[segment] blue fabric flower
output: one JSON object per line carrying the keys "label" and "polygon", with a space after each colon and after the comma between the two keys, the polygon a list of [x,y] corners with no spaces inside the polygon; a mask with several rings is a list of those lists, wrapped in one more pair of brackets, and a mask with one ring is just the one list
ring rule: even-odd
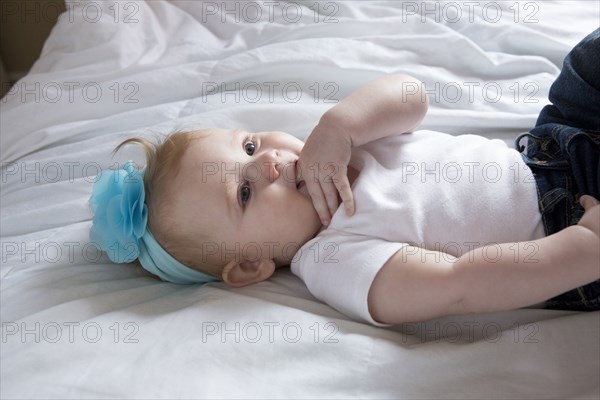
{"label": "blue fabric flower", "polygon": [[93,223],[90,233],[90,240],[98,245],[101,249],[107,253],[112,262],[123,263],[131,262],[139,257],[140,251],[138,240],[145,234],[148,217],[148,210],[144,202],[145,196],[144,184],[142,175],[134,166],[132,161],[128,161],[121,170],[103,170],[94,185],[89,203],[93,213]]}

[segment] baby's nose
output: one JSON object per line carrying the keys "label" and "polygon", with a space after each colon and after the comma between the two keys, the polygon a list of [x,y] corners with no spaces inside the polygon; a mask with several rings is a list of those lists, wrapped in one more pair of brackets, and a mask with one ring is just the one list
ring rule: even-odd
{"label": "baby's nose", "polygon": [[266,167],[262,170],[265,172],[265,176],[270,182],[274,182],[280,176],[280,172],[278,168],[280,167],[280,153],[275,149],[265,152],[265,157],[263,160],[263,166]]}
{"label": "baby's nose", "polygon": [[269,167],[268,168],[269,174],[268,178],[270,182],[274,182],[279,177],[280,173],[278,169],[279,168],[280,164],[275,162],[271,162]]}

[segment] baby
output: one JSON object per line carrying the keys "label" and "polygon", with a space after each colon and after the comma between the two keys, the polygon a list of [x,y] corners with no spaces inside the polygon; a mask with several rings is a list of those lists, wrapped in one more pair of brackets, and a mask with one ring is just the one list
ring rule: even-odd
{"label": "baby", "polygon": [[129,163],[119,171],[105,171],[95,184],[90,204],[95,216],[89,239],[99,245],[114,262],[138,261],[146,269],[167,282],[191,283],[221,280],[236,288],[267,280],[277,268],[289,265],[314,295],[349,316],[377,325],[423,320],[446,315],[514,309],[544,303],[547,307],[586,310],[600,310],[600,277],[600,160],[600,79],[593,66],[600,52],[600,29],[581,41],[565,59],[565,67],[549,92],[553,105],[545,107],[530,134],[525,154],[507,147],[504,142],[473,135],[454,136],[417,129],[427,112],[428,102],[420,82],[407,75],[387,75],[371,81],[326,112],[305,142],[283,132],[247,132],[241,129],[210,129],[172,134],[159,144],[135,137],[122,142],[115,150],[134,142],[146,151],[146,167],[140,172]]}

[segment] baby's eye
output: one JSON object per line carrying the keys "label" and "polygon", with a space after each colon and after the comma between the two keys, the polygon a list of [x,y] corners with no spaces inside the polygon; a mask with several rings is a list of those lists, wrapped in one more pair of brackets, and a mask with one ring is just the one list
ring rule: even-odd
{"label": "baby's eye", "polygon": [[255,144],[253,140],[246,140],[245,144],[244,145],[244,149],[248,155],[253,155],[255,150],[256,145]]}
{"label": "baby's eye", "polygon": [[240,193],[240,198],[243,206],[245,207],[250,197],[251,193],[250,187],[247,182],[243,182],[245,183],[241,186]]}

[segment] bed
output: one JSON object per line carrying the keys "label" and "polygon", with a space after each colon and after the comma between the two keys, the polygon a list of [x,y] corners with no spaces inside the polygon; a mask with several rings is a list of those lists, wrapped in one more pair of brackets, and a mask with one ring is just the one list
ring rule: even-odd
{"label": "bed", "polygon": [[449,2],[355,1],[236,2],[196,1],[87,1],[69,2],[32,69],[7,94],[1,102],[1,316],[2,326],[0,394],[3,399],[174,398],[495,398],[551,398],[596,399],[600,397],[600,312],[546,310],[533,307],[506,312],[454,316],[381,328],[354,321],[315,299],[289,268],[279,270],[269,281],[235,290],[220,282],[203,285],[176,285],[159,281],[134,264],[116,265],[87,240],[92,218],[87,202],[96,173],[131,159],[143,163],[141,150],[128,147],[111,158],[111,150],[126,137],[165,135],[173,131],[214,126],[250,130],[283,130],[305,140],[323,112],[366,81],[387,73],[408,73],[426,83],[431,109],[420,128],[456,134],[472,133],[507,140],[532,127],[568,51],[599,24],[599,3],[594,1]]}

